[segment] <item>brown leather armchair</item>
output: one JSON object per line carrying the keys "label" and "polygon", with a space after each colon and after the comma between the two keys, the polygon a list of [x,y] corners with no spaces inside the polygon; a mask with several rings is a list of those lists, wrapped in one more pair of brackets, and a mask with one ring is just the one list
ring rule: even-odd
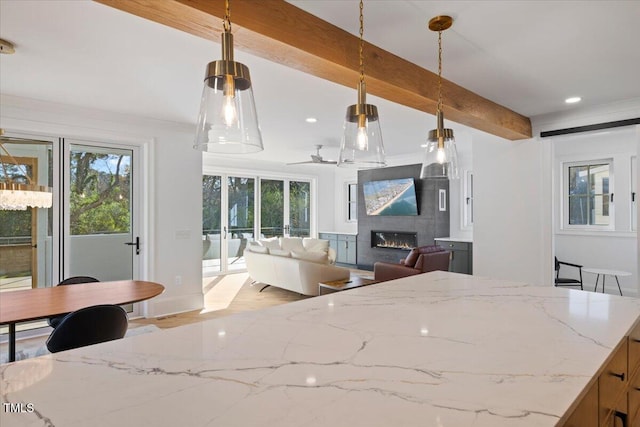
{"label": "brown leather armchair", "polygon": [[374,265],[374,279],[377,281],[386,281],[437,270],[448,271],[450,260],[450,252],[437,245],[429,245],[412,249],[405,259],[396,264],[384,262],[376,262]]}

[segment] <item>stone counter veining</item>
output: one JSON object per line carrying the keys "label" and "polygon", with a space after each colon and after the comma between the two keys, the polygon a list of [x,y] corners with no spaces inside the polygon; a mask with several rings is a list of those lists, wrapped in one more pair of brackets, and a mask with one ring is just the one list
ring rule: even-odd
{"label": "stone counter veining", "polygon": [[[640,315],[640,300],[576,290],[532,286],[513,282],[440,272],[434,272],[278,306],[0,366],[1,395],[0,425],[7,426],[280,426],[475,426],[554,426]],[[6,413],[6,402],[22,403],[25,413]]]}

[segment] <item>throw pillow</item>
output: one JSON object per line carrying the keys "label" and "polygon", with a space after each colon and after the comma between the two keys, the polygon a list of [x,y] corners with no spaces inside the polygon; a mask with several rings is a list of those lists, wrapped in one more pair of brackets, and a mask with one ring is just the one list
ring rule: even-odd
{"label": "throw pillow", "polygon": [[328,264],[328,257],[326,253],[320,252],[315,252],[305,251],[299,252],[291,251],[291,257],[295,259],[299,259],[315,263],[324,264]]}
{"label": "throw pillow", "polygon": [[281,249],[279,241],[277,237],[273,237],[275,238],[264,239],[258,240],[261,245],[270,249],[274,249],[278,250]]}
{"label": "throw pillow", "polygon": [[272,255],[286,257],[291,257],[291,252],[286,250],[278,249],[269,249],[269,253]]}
{"label": "throw pillow", "polygon": [[329,246],[329,242],[328,240],[312,238],[303,238],[302,241],[305,250],[315,252],[328,252]]}
{"label": "throw pillow", "polygon": [[296,251],[300,252],[305,250],[302,239],[301,238],[281,237],[280,240],[280,246],[282,250],[291,251]]}

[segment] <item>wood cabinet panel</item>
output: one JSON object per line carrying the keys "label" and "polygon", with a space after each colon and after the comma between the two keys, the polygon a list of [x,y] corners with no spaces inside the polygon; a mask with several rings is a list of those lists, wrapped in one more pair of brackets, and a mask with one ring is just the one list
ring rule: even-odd
{"label": "wood cabinet panel", "polygon": [[596,381],[594,385],[590,389],[564,425],[564,427],[598,427],[598,382]]}
{"label": "wood cabinet panel", "polygon": [[609,362],[605,367],[599,378],[599,415],[600,425],[613,425],[612,420],[613,414],[617,411],[627,414],[627,402],[626,393],[629,380],[628,375],[628,340],[624,339],[616,349],[613,356]]}

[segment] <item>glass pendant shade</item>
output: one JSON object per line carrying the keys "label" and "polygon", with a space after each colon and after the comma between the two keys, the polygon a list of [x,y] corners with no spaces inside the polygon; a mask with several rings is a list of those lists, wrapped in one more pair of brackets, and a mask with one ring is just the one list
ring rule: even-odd
{"label": "glass pendant shade", "polygon": [[263,151],[262,139],[257,116],[248,67],[233,60],[232,36],[230,32],[224,32],[222,39],[223,59],[209,63],[206,71],[197,128],[194,148],[213,153],[242,154]]}
{"label": "glass pendant shade", "polygon": [[459,178],[458,165],[458,159],[453,130],[443,126],[443,114],[438,110],[437,117],[438,128],[430,131],[428,141],[426,147],[420,176],[422,179],[429,178],[440,178],[455,179]]}
{"label": "glass pendant shade", "polygon": [[364,93],[365,93],[364,82],[360,82],[358,89],[358,93],[359,103],[349,106],[346,113],[343,135],[338,163],[338,167],[357,168],[376,168],[386,166],[385,155],[378,113],[376,105],[366,104],[364,101]]}

